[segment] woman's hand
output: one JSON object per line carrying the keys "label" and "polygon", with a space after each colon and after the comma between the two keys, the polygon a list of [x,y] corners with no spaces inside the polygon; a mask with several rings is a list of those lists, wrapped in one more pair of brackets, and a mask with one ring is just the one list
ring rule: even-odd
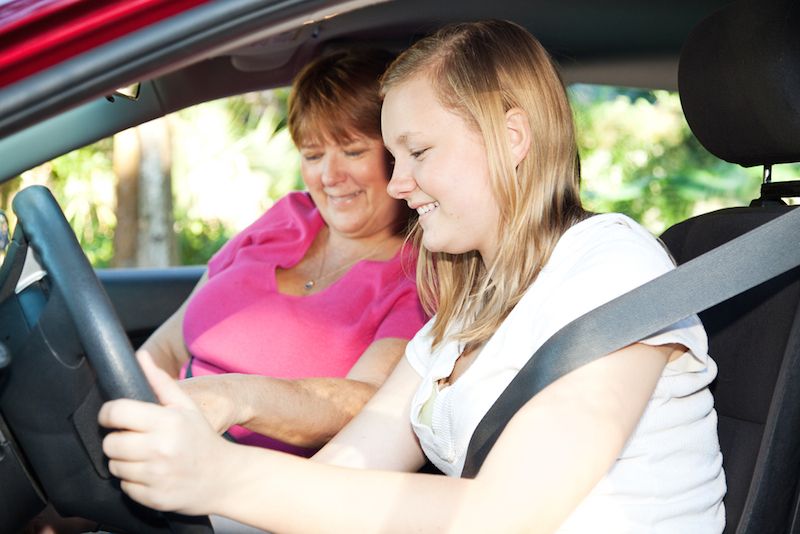
{"label": "woman's hand", "polygon": [[[189,378],[178,383],[183,392],[187,394],[201,411],[208,422],[217,434],[225,432],[232,426],[245,423],[251,418],[247,413],[249,404],[237,394],[242,391],[237,385],[239,375],[223,374]],[[246,388],[246,383],[240,385]]]}
{"label": "woman's hand", "polygon": [[121,489],[135,500],[156,510],[172,510],[194,515],[212,513],[214,504],[225,491],[218,474],[226,472],[226,463],[232,456],[231,445],[217,435],[194,403],[166,373],[155,365],[147,352],[139,351],[137,358],[161,405],[125,399],[107,402],[101,408],[97,419],[102,426],[118,430],[109,434],[103,441],[103,450],[109,458],[109,471],[122,480]]}

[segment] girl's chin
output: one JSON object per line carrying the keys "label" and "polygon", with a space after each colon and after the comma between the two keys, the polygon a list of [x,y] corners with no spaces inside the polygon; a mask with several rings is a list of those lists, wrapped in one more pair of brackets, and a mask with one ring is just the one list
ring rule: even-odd
{"label": "girl's chin", "polygon": [[423,236],[422,243],[423,247],[430,252],[435,253],[442,253],[455,254],[460,253],[453,250],[453,247],[447,245],[447,243],[443,243],[442,240],[433,238],[425,240],[425,235],[423,232]]}
{"label": "girl's chin", "polygon": [[458,246],[450,242],[446,242],[442,239],[425,238],[425,234],[423,232],[422,245],[426,251],[433,253],[442,253],[456,255],[475,251],[478,249],[461,246]]}

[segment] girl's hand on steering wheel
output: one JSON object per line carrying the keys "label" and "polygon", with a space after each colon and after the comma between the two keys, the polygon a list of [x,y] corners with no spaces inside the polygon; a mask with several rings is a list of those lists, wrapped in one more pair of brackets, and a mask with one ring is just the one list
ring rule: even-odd
{"label": "girl's hand on steering wheel", "polygon": [[100,425],[114,430],[103,439],[103,449],[109,460],[109,471],[122,480],[121,487],[131,498],[153,509],[176,511],[193,515],[213,513],[213,505],[224,490],[216,475],[227,467],[222,465],[231,457],[226,448],[234,446],[218,436],[197,406],[172,378],[156,366],[147,352],[139,351],[137,358],[161,405],[126,399],[113,400],[104,404],[98,415]]}

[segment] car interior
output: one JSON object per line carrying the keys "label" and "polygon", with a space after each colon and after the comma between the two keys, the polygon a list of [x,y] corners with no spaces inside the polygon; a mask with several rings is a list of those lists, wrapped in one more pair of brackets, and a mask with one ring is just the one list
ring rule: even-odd
{"label": "car interior", "polygon": [[[800,7],[794,0],[758,0],[675,2],[564,2],[537,0],[530,3],[465,1],[455,14],[447,3],[414,0],[391,2],[340,2],[338,14],[315,3],[262,6],[263,2],[241,2],[237,8],[214,3],[95,51],[82,74],[55,72],[75,79],[55,100],[45,90],[13,87],[0,93],[0,182],[51,158],[137,124],[203,101],[253,90],[288,85],[295,72],[310,59],[336,47],[371,44],[398,51],[439,25],[454,20],[502,18],[519,22],[539,38],[562,66],[566,83],[577,81],[678,89],[686,119],[699,141],[716,157],[744,166],[765,168],[761,195],[748,206],[724,209],[687,219],[660,236],[680,265],[792,209],[786,199],[800,195],[800,181],[772,182],[772,165],[800,161],[800,42],[796,39]],[[114,532],[211,532],[209,520],[154,512],[125,498],[104,464],[96,415],[102,401],[123,396],[153,401],[153,396],[132,356],[134,350],[188,295],[204,268],[92,270],[53,197],[45,188],[32,187],[16,195],[13,207],[19,221],[0,273],[0,496],[0,532],[17,532],[49,502],[63,515],[88,517]],[[712,387],[719,419],[719,434],[728,486],[725,502],[728,533],[800,532],[800,392],[794,383],[800,370],[800,268],[796,268],[701,313],[719,373]],[[142,80],[137,98],[131,99],[100,90],[109,80],[82,77],[132,54],[140,59],[119,69],[110,86],[119,87]],[[181,51],[164,43],[166,30],[182,34]],[[226,30],[218,28],[222,19],[231,22]]]}
{"label": "car interior", "polygon": [[[680,60],[679,87],[683,109],[691,129],[705,147],[720,158],[746,166],[763,166],[765,179],[759,197],[748,206],[711,212],[688,220],[667,230],[662,237],[678,263],[686,262],[792,209],[783,199],[797,195],[798,181],[770,182],[771,165],[800,161],[800,49],[794,36],[800,17],[798,5],[788,2],[738,2],[702,22],[691,33],[684,46]],[[798,471],[800,456],[800,394],[796,382],[800,366],[800,268],[795,268],[700,314],[709,336],[710,352],[719,364],[719,374],[712,388],[719,420],[718,429],[728,487],[725,503],[728,525],[726,532],[798,532]]]}

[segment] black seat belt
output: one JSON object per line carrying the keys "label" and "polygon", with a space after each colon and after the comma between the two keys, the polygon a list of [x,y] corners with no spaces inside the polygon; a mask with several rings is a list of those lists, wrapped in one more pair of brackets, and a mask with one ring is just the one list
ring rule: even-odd
{"label": "black seat belt", "polygon": [[551,337],[538,349],[501,394],[479,423],[470,440],[462,473],[462,478],[474,478],[500,434],[512,417],[525,403],[555,380],[585,364],[646,338],[682,319],[711,307],[800,265],[800,247],[797,242],[800,231],[800,209],[794,209],[772,220],[585,314],[569,323]]}

